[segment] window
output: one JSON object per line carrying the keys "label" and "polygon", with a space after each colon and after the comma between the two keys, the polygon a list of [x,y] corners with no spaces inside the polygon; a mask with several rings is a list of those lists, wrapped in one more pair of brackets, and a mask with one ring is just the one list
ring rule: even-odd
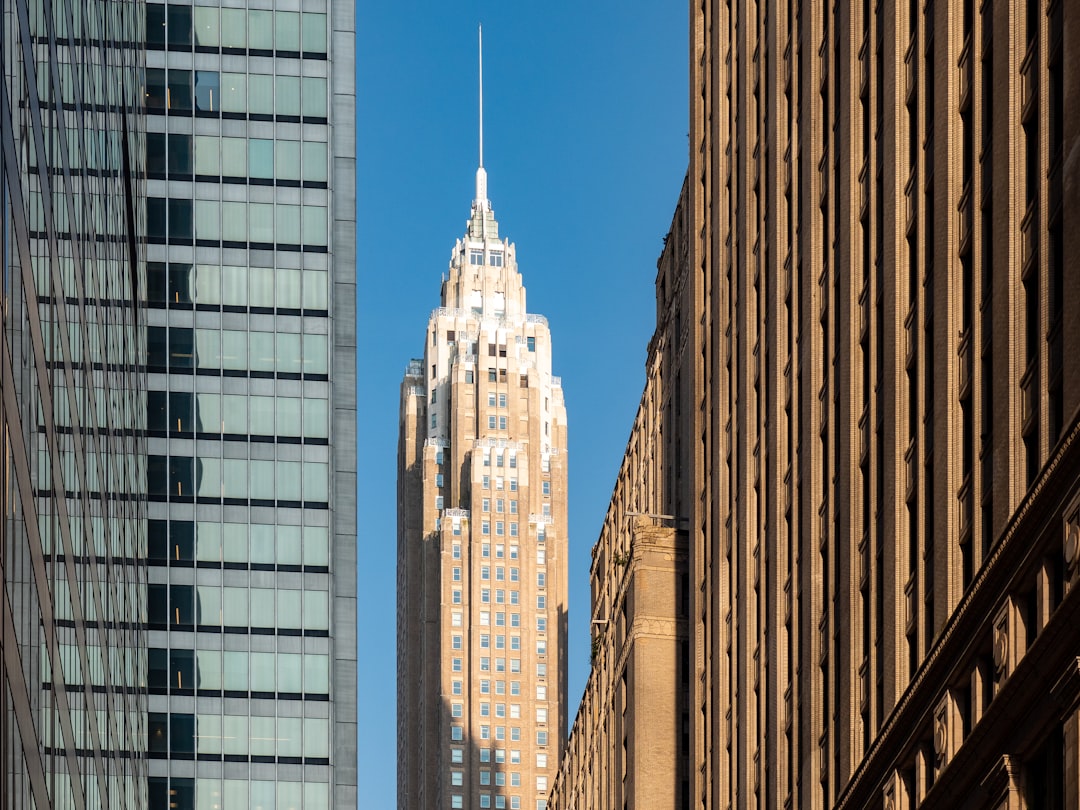
{"label": "window", "polygon": [[480,799],[480,808],[491,808],[490,794],[481,794]]}
{"label": "window", "polygon": [[510,550],[509,557],[513,560],[518,559],[518,553],[519,547],[516,545],[511,545]]}
{"label": "window", "polygon": [[490,522],[486,520],[482,520],[482,535],[490,535]]}
{"label": "window", "polygon": [[486,717],[490,716],[490,703],[484,702],[480,704],[480,717]]}
{"label": "window", "polygon": [[486,611],[481,611],[479,615],[479,624],[482,626],[488,626],[490,623],[490,612]]}
{"label": "window", "polygon": [[454,810],[458,810],[463,807],[463,796],[455,794],[451,796],[451,808]]}
{"label": "window", "polygon": [[519,533],[518,530],[518,522],[510,522],[510,537],[517,537]]}
{"label": "window", "polygon": [[483,763],[490,762],[491,756],[491,752],[489,748],[481,748],[480,751],[480,761]]}
{"label": "window", "polygon": [[511,478],[509,482],[509,487],[510,491],[517,491],[518,487],[516,478]]}
{"label": "window", "polygon": [[551,486],[550,481],[546,480],[542,482],[542,492],[545,497],[549,497],[551,493]]}
{"label": "window", "polygon": [[531,336],[526,338],[528,352],[535,352],[536,348],[535,337]]}
{"label": "window", "polygon": [[546,617],[541,616],[537,616],[536,621],[536,626],[537,632],[546,632]]}
{"label": "window", "polygon": [[507,430],[507,416],[499,416],[498,418],[499,426],[499,430],[503,430],[503,431]]}
{"label": "window", "polygon": [[490,512],[490,499],[484,498],[482,501],[482,512]]}
{"label": "window", "polygon": [[457,582],[461,581],[461,567],[452,567],[452,577],[453,581]]}
{"label": "window", "polygon": [[496,536],[504,536],[504,521],[496,521]]}
{"label": "window", "polygon": [[511,695],[517,696],[521,694],[520,689],[520,681],[512,681],[511,684]]}
{"label": "window", "polygon": [[453,635],[452,638],[452,649],[457,650],[462,650],[462,635]]}
{"label": "window", "polygon": [[496,382],[497,379],[496,374],[496,370],[492,369],[488,369],[488,378],[489,382]]}
{"label": "window", "polygon": [[501,612],[496,612],[496,626],[499,627],[505,626],[505,613],[500,611]]}
{"label": "window", "polygon": [[510,642],[511,640],[510,649],[513,651],[517,651],[521,649],[520,644],[520,636],[511,636]]}
{"label": "window", "polygon": [[490,603],[490,589],[485,588],[481,590],[481,603]]}
{"label": "window", "polygon": [[505,552],[505,546],[502,544],[496,544],[496,559],[503,559]]}
{"label": "window", "polygon": [[485,474],[482,478],[482,488],[486,489],[490,489],[490,477]]}
{"label": "window", "polygon": [[496,453],[496,466],[500,467],[504,467],[504,453]]}
{"label": "window", "polygon": [[490,556],[490,543],[482,543],[482,557],[487,558]]}
{"label": "window", "polygon": [[519,569],[515,565],[510,568],[510,581],[515,582],[519,581]]}
{"label": "window", "polygon": [[520,613],[511,613],[511,627],[516,628],[520,626]]}
{"label": "window", "polygon": [[496,394],[493,392],[489,392],[488,397],[488,407],[496,407]]}
{"label": "window", "polygon": [[472,369],[466,370],[465,375],[465,381],[468,385],[474,383],[474,373]]}
{"label": "window", "polygon": [[480,694],[490,694],[490,681],[485,679],[480,681]]}
{"label": "window", "polygon": [[452,544],[452,555],[453,559],[461,559],[461,544]]}
{"label": "window", "polygon": [[451,713],[453,718],[458,718],[462,717],[463,711],[463,707],[461,703],[453,703],[451,709]]}
{"label": "window", "polygon": [[545,595],[537,595],[537,601],[536,599],[537,606],[537,610],[546,610],[546,599]]}
{"label": "window", "polygon": [[480,785],[491,785],[490,771],[485,769],[480,771]]}
{"label": "window", "polygon": [[546,731],[536,731],[536,744],[539,746],[546,746],[548,739],[548,735]]}
{"label": "window", "polygon": [[493,430],[496,429],[496,416],[492,415],[488,417],[488,428]]}
{"label": "window", "polygon": [[515,499],[510,499],[510,514],[517,514],[518,510],[518,501]]}
{"label": "window", "polygon": [[452,671],[457,672],[462,672],[462,658],[452,658]]}
{"label": "window", "polygon": [[490,645],[490,638],[489,634],[480,634],[480,648],[488,648]]}
{"label": "window", "polygon": [[435,503],[435,508],[438,510],[442,510],[444,507],[444,497],[440,495],[436,496]]}
{"label": "window", "polygon": [[490,659],[487,657],[480,657],[480,667],[481,671],[490,671]]}
{"label": "window", "polygon": [[490,265],[494,267],[499,267],[503,266],[503,253],[500,251],[491,251],[489,254]]}
{"label": "window", "polygon": [[483,265],[483,250],[469,250],[469,261],[470,265],[479,266]]}
{"label": "window", "polygon": [[462,726],[456,724],[451,726],[451,736],[452,740],[457,741],[463,741],[463,730]]}
{"label": "window", "polygon": [[546,587],[546,576],[544,572],[537,572],[537,585],[540,589]]}
{"label": "window", "polygon": [[451,762],[455,764],[461,764],[463,761],[463,750],[460,748],[451,748]]}
{"label": "window", "polygon": [[454,786],[463,786],[463,771],[453,771],[451,774],[451,784]]}
{"label": "window", "polygon": [[461,590],[455,588],[452,592],[452,604],[462,604],[462,595]]}
{"label": "window", "polygon": [[436,475],[436,487],[444,487],[444,475],[440,473]]}
{"label": "window", "polygon": [[463,694],[463,685],[462,681],[458,680],[454,680],[452,683],[452,695],[459,696]]}
{"label": "window", "polygon": [[481,579],[486,580],[490,579],[490,566],[484,565],[481,568]]}

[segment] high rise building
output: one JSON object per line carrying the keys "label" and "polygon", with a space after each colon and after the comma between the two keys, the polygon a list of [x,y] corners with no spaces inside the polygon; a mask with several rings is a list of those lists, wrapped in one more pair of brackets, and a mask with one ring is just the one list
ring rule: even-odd
{"label": "high rise building", "polygon": [[551,337],[545,317],[529,314],[513,243],[501,238],[489,199],[481,147],[475,195],[465,237],[455,243],[440,300],[426,327],[424,358],[411,361],[401,388],[398,492],[398,810],[543,807],[565,740],[567,562],[566,417],[560,378],[551,375]]}
{"label": "high rise building", "polygon": [[140,4],[28,2],[5,5],[2,26],[4,73],[0,102],[0,212],[3,328],[0,337],[0,657],[0,808],[145,807],[146,801],[145,609],[145,396],[142,249],[139,239],[143,217]]}
{"label": "high rise building", "polygon": [[931,0],[906,3],[712,2],[691,4],[690,275],[696,312],[692,328],[695,489],[691,502],[692,802],[694,807],[900,808],[1080,806],[1080,700],[1076,498],[1080,489],[1080,327],[1066,315],[1080,306],[1078,252],[1080,109],[1071,89],[1080,73],[1080,5],[1059,0]]}
{"label": "high rise building", "polygon": [[152,808],[271,807],[292,810],[356,806],[355,437],[355,312],[353,3],[342,0],[237,4],[212,2],[146,2],[147,320],[149,373],[147,387],[149,562],[149,795]]}
{"label": "high rise building", "polygon": [[687,807],[689,799],[689,658],[687,540],[692,442],[688,441],[692,415],[687,394],[693,360],[689,340],[691,304],[687,262],[689,237],[686,181],[656,269],[656,328],[648,348],[645,386],[598,542],[593,548],[591,570],[591,672],[568,740],[566,753],[550,794],[548,810],[585,810],[589,808],[647,808],[651,810],[674,810]]}

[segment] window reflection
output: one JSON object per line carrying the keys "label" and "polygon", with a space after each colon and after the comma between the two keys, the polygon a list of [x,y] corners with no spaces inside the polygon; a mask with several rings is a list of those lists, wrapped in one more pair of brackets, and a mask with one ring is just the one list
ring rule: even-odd
{"label": "window reflection", "polygon": [[196,110],[203,112],[220,112],[220,79],[218,71],[197,71],[195,79],[195,96]]}

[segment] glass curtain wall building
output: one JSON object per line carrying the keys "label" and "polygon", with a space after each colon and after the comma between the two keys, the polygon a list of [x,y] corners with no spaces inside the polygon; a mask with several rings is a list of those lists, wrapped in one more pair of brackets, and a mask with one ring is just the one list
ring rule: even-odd
{"label": "glass curtain wall building", "polygon": [[253,0],[243,3],[146,3],[146,106],[148,327],[149,707],[150,805],[155,808],[320,808],[355,806],[355,312],[353,6],[339,0]]}
{"label": "glass curtain wall building", "polygon": [[144,807],[146,803],[146,693],[142,683],[146,657],[142,619],[146,607],[145,530],[144,373],[145,329],[139,301],[144,284],[139,236],[143,223],[141,85],[143,16],[140,3],[10,1],[4,3],[0,47],[5,70],[0,101],[0,249],[3,299],[0,356],[0,664],[0,808]]}

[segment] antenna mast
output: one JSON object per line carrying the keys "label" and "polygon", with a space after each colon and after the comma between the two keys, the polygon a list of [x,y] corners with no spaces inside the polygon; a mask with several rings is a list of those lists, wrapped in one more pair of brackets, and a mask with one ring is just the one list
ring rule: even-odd
{"label": "antenna mast", "polygon": [[476,176],[476,203],[482,209],[488,209],[490,206],[487,199],[487,181],[486,172],[483,165],[483,78],[482,55],[482,26],[478,26],[479,76],[479,165]]}

